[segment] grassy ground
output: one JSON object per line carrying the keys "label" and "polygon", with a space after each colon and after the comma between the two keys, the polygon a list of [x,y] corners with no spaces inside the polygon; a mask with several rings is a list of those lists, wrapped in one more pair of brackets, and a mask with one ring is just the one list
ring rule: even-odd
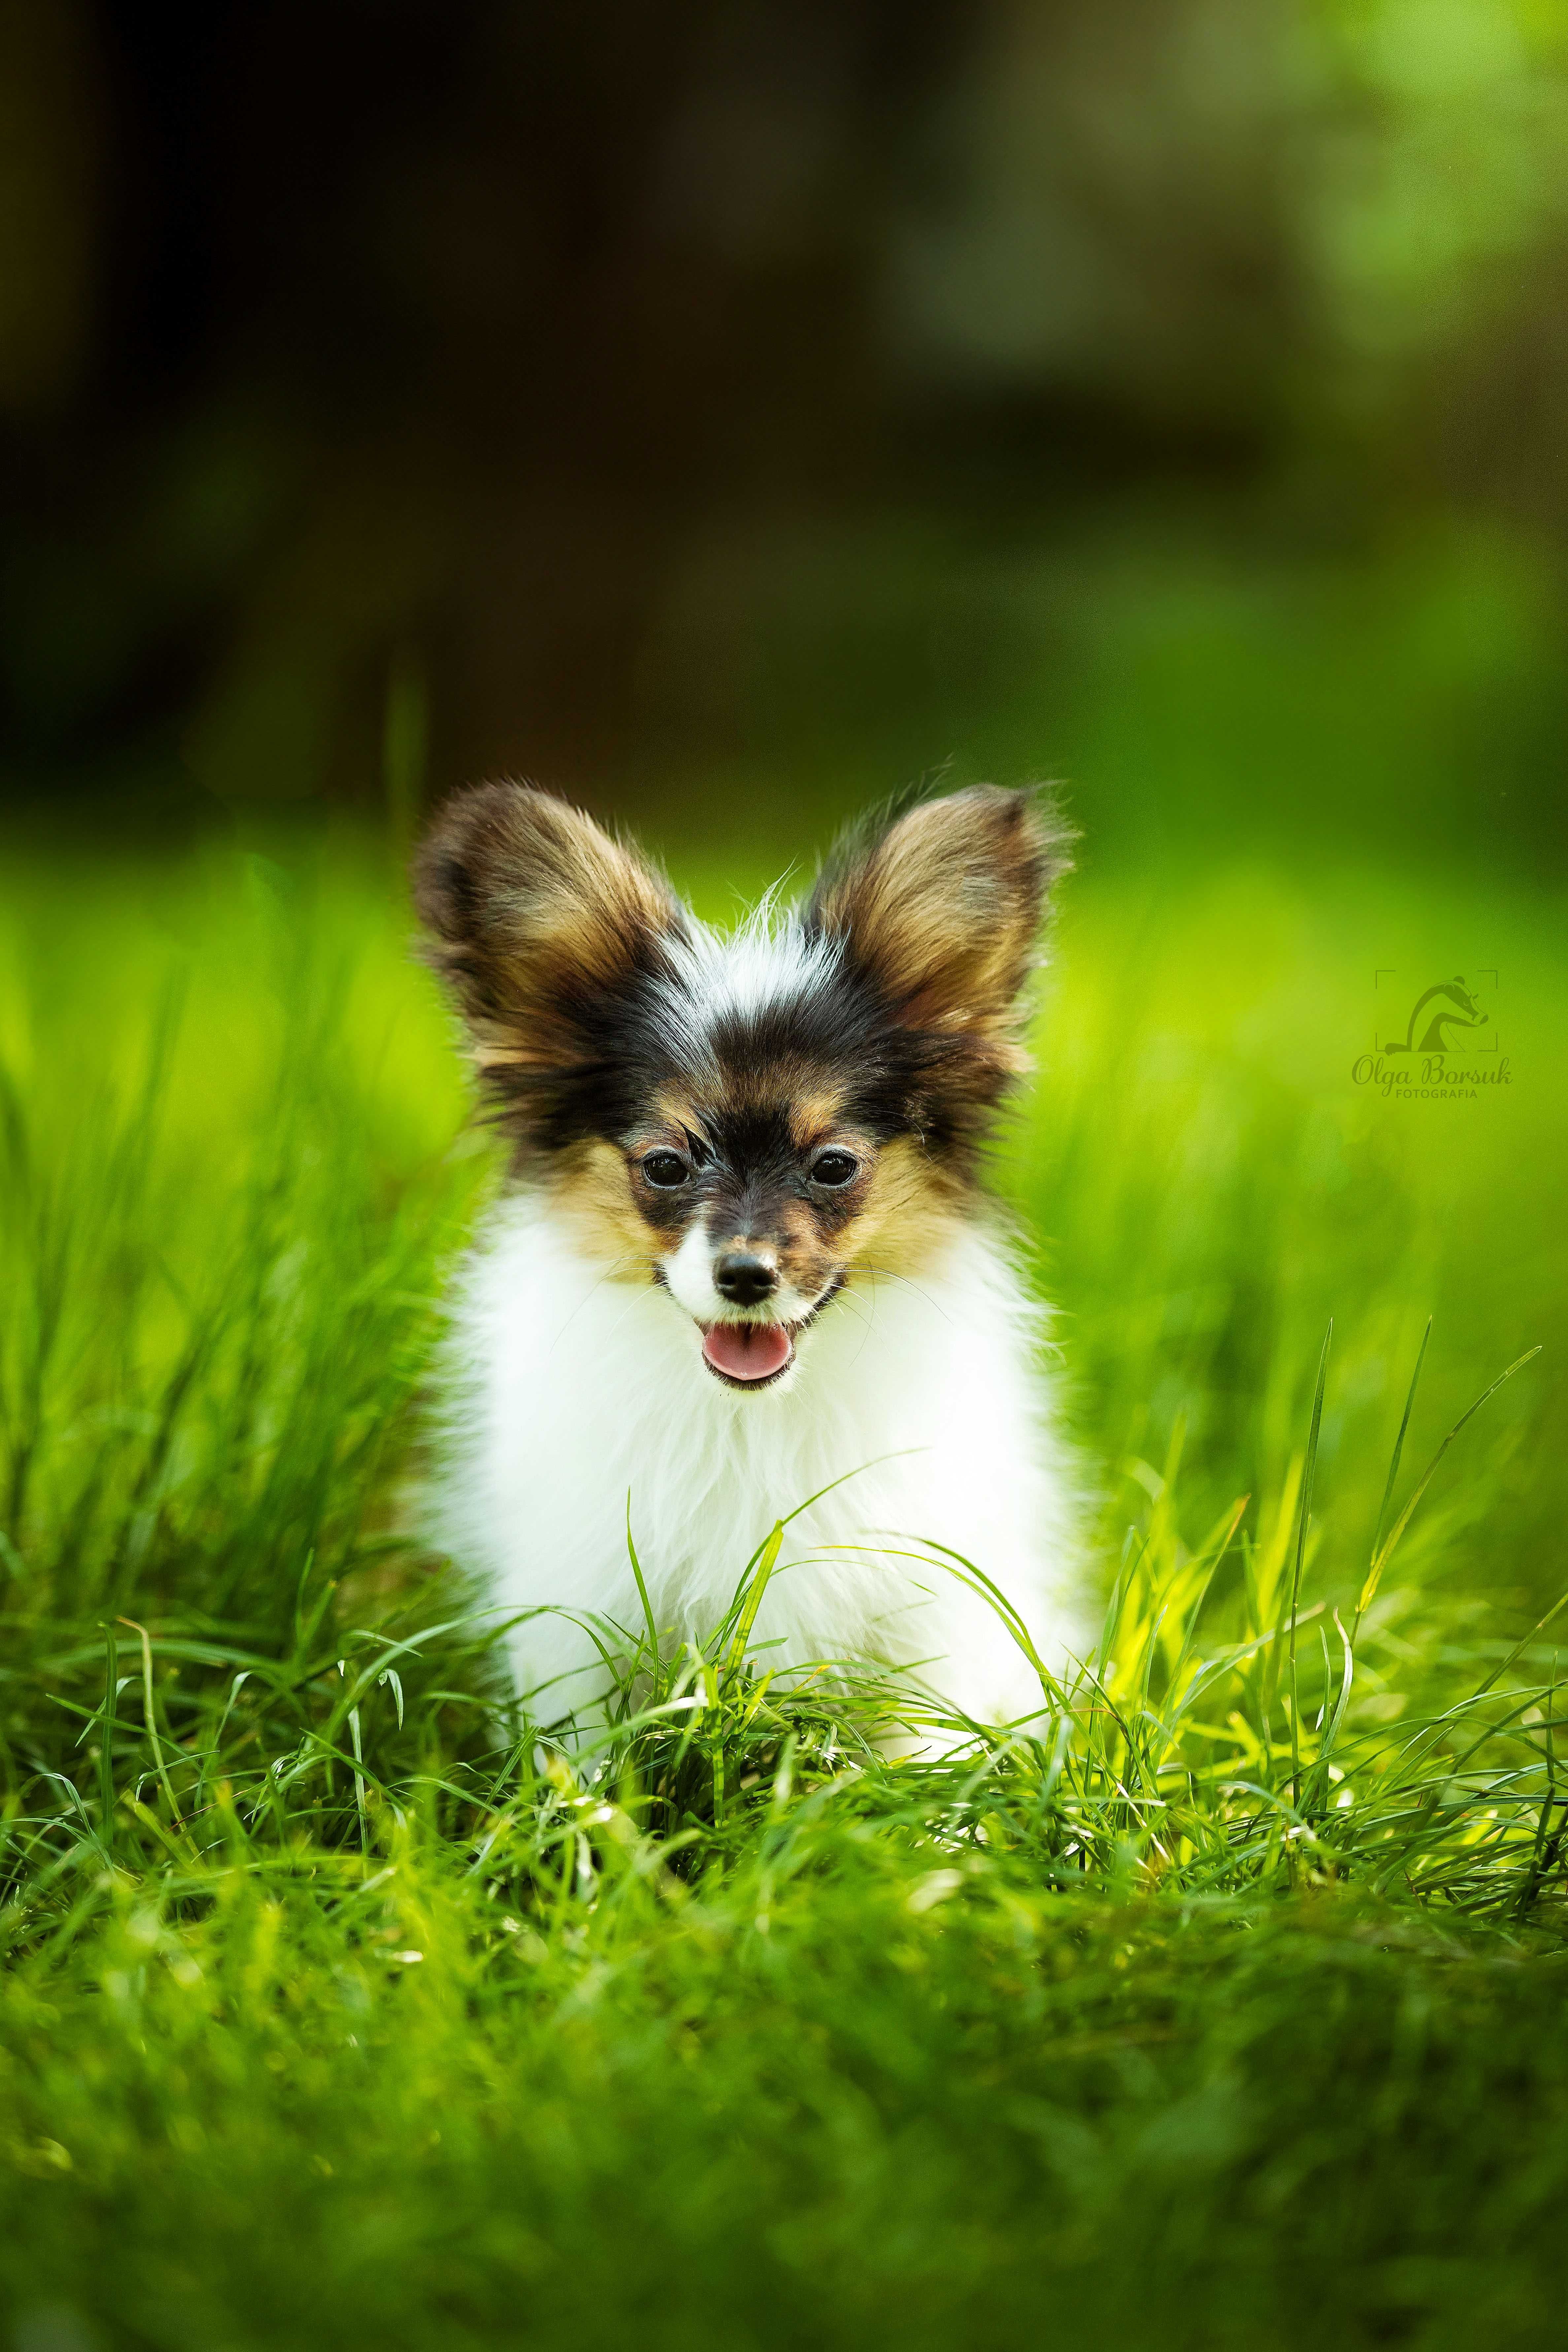
{"label": "grassy ground", "polygon": [[[432,995],[407,959],[384,865],[349,847],[314,859],[212,854],[178,868],[18,867],[0,955],[4,1891],[0,1905],[0,2286],[19,2351],[640,2341],[729,2345],[1068,2341],[1090,2327],[1159,2345],[1554,2343],[1568,2272],[1563,1788],[1554,1643],[1568,1475],[1560,1444],[1568,1253],[1557,1205],[1568,1112],[1554,1077],[1568,997],[1561,903],[1526,888],[1237,871],[1076,884],[1040,1032],[1044,1076],[998,1166],[1042,1263],[1100,1507],[1108,1628],[1096,1661],[1026,1736],[891,1765],[869,1744],[886,1701],[872,1685],[780,1697],[744,1659],[743,1598],[773,1559],[736,1560],[742,1614],[697,1658],[668,1661],[596,1758],[573,1762],[510,1716],[485,1608],[399,1533],[437,1280],[487,1181]],[[1383,1100],[1351,1072],[1385,1019],[1373,978],[1486,967],[1514,1083],[1462,1101]],[[1436,1318],[1393,1482],[1389,1471],[1428,1316]],[[1437,1462],[1468,1406],[1539,1342]]]}

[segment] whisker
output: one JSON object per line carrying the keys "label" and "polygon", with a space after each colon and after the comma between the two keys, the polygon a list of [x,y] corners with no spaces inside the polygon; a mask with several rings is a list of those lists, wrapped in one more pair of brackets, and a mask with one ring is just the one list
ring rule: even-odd
{"label": "whisker", "polygon": [[866,1320],[865,1333],[850,1369],[852,1370],[858,1364],[859,1357],[869,1339],[874,1326],[877,1299],[876,1294],[875,1275],[873,1270],[871,1314]]}
{"label": "whisker", "polygon": [[563,1338],[573,1322],[605,1283],[615,1278],[623,1267],[641,1265],[652,1272],[655,1263],[653,1259],[637,1253],[626,1253],[610,1263],[595,1282],[578,1302],[552,1340],[548,1352],[552,1352]]}
{"label": "whisker", "polygon": [[847,1292],[840,1292],[838,1300],[834,1303],[842,1303],[851,1309],[868,1330],[870,1327],[870,1320],[860,1308],[859,1302],[856,1300]]}
{"label": "whisker", "polygon": [[847,1273],[868,1273],[875,1278],[879,1275],[902,1284],[912,1290],[947,1321],[952,1319],[931,1296],[910,1278],[887,1266],[880,1265],[869,1261],[846,1262],[843,1270]]}
{"label": "whisker", "polygon": [[618,1332],[637,1304],[637,1297],[634,1297],[628,1303],[622,1315],[612,1328],[607,1337],[613,1339]]}

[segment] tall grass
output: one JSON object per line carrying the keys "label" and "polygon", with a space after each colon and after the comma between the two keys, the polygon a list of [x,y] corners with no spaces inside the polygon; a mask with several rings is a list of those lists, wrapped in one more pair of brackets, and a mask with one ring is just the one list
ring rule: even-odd
{"label": "tall grass", "polygon": [[[495,1654],[504,1626],[492,1608],[437,1618],[423,1583],[353,1622],[333,1580],[302,1570],[280,1638],[270,1643],[211,1611],[58,1625],[11,1679],[12,1710],[32,1712],[45,1738],[7,1757],[5,1935],[26,1942],[111,1906],[119,1871],[180,1905],[210,1893],[238,1867],[267,1874],[307,1854],[367,1876],[416,1824],[488,1875],[520,1916],[595,1906],[633,1881],[691,1878],[764,1843],[777,1868],[836,1818],[925,1837],[955,1859],[999,1847],[1026,1859],[1042,1885],[1223,1896],[1321,1882],[1433,1898],[1476,1915],[1522,1917],[1558,1901],[1568,1801],[1557,1762],[1556,1667],[1544,1621],[1483,1674],[1479,1646],[1456,1654],[1453,1619],[1440,1611],[1426,1634],[1378,1593],[1426,1477],[1386,1532],[1376,1530],[1353,1626],[1301,1588],[1313,1464],[1310,1442],[1254,1536],[1243,1496],[1198,1545],[1183,1542],[1168,1477],[1127,1539],[1097,1647],[1062,1681],[1039,1664],[1038,1712],[1003,1729],[969,1723],[864,1668],[774,1675],[750,1639],[764,1584],[782,1566],[784,1522],[742,1576],[732,1608],[705,1640],[668,1654],[656,1628],[602,1627],[606,1656],[626,1659],[605,1725],[571,1739],[520,1716]],[[954,1558],[950,1571],[986,1593],[1032,1659],[1028,1631],[979,1570]]]}
{"label": "tall grass", "polygon": [[[0,1173],[6,1310],[0,1327],[0,2059],[14,2118],[0,2155],[0,2282],[40,2341],[154,2343],[528,2342],[539,2328],[689,2340],[706,2279],[725,2300],[721,2341],[784,2342],[801,2311],[822,2340],[947,2341],[988,2311],[998,2340],[1023,2340],[1039,2263],[1058,2311],[1152,2342],[1318,2341],[1279,2281],[1289,2230],[1339,2267],[1317,2298],[1348,2340],[1384,2341],[1391,2308],[1443,2343],[1444,2311],[1483,2307],[1436,2285],[1463,2202],[1505,2179],[1485,2291],[1529,2341],[1547,2273],[1532,2236],[1549,2185],[1529,2139],[1557,2096],[1553,1993],[1496,1971],[1561,1946],[1568,1796],[1561,1762],[1552,1353],[1568,1286],[1545,1167],[1564,1118],[1544,1091],[1436,1131],[1381,1120],[1336,1075],[1355,1046],[1357,885],[1327,906],[1249,877],[1154,901],[1089,886],[1070,919],[1040,1040],[1044,1078],[998,1164],[1064,1310],[1057,1330],[1099,1515],[1103,1621],[1091,1650],[1012,1727],[972,1725],[842,1660],[784,1678],[752,1633],[763,1585],[793,1562],[792,1496],[703,1643],[672,1645],[657,1622],[603,1629],[622,1676],[595,1727],[525,1720],[504,1672],[505,1622],[407,1533],[437,1284],[489,1179],[467,1130],[446,1029],[374,866],[349,849],[297,866],[219,856],[135,887],[89,867],[19,874],[0,993]],[[1542,1029],[1568,1001],[1549,917],[1522,900],[1507,910]],[[1414,2156],[1439,2116],[1464,2116],[1474,2157]],[[1363,2112],[1344,2073],[1351,2049],[1381,2086]],[[118,2289],[74,2285],[88,2242]],[[949,1559],[1005,1614],[984,1562]],[[1133,2215],[1147,2275],[1117,2265]],[[604,2235],[605,2199],[639,2222]]]}
{"label": "tall grass", "polygon": [[[1413,1379],[1376,1522],[1354,1532],[1313,1512],[1332,1372],[1326,1341],[1310,1401],[1306,1362],[1269,1368],[1294,1407],[1285,1458],[1261,1495],[1227,1496],[1206,1531],[1187,1524],[1184,1406],[1171,1414],[1158,1470],[1137,1455],[1105,1511],[1109,1605],[1099,1643],[1064,1685],[1042,1673],[1039,1714],[1002,1738],[977,1726],[910,1721],[910,1697],[837,1662],[784,1689],[750,1645],[761,1578],[788,1570],[784,1522],[705,1648],[663,1655],[658,1629],[605,1628],[606,1653],[632,1660],[598,1750],[542,1746],[508,1700],[495,1613],[412,1547],[400,1509],[440,1263],[456,1248],[480,1164],[459,1149],[442,1021],[374,916],[374,876],[329,866],[306,882],[257,863],[185,883],[196,943],[147,966],[147,998],[96,1023],[110,1083],[86,1087],[56,1053],[78,1004],[12,1001],[13,1070],[5,1078],[3,1184],[11,1301],[0,1349],[7,1652],[5,1764],[12,1935],[35,1933],[40,1891],[97,1881],[106,1863],[195,1887],[246,1853],[261,1869],[305,1839],[369,1864],[408,1817],[553,1886],[563,1851],[592,1851],[592,1872],[696,1870],[804,1799],[869,1820],[938,1824],[955,1848],[1005,1841],[1031,1855],[1048,1884],[1127,1881],[1213,1895],[1315,1876],[1433,1892],[1477,1911],[1529,1910],[1554,1882],[1560,1829],[1550,1628],[1505,1638],[1485,1625],[1476,1593],[1398,1581],[1433,1473],[1402,1492],[1400,1458],[1418,1398]],[[1101,1005],[1098,1053],[1123,1126],[1126,1062],[1158,1041],[1162,988],[1145,984],[1142,1034],[1126,985]],[[1061,1181],[1067,1154],[1108,1151],[1100,1104],[1079,1102],[1079,1133],[1056,1134],[1059,1211],[1104,1216],[1104,1186]],[[110,983],[117,943],[100,935],[77,991]],[[1200,1260],[1215,1236],[1202,1222],[1165,1244]],[[1005,1612],[982,1563],[949,1562]],[[226,1049],[249,1061],[258,1026],[269,1042],[235,1087]],[[1059,1118],[1063,1079],[1051,1076],[1036,1118]],[[1094,971],[1070,976],[1066,1003],[1092,1003]],[[103,909],[76,907],[79,950]],[[1262,1288],[1265,1265],[1222,1269]],[[1212,1416],[1213,1381],[1185,1402]],[[1257,1086],[1232,1122],[1259,1118]],[[144,925],[117,920],[145,955]]]}

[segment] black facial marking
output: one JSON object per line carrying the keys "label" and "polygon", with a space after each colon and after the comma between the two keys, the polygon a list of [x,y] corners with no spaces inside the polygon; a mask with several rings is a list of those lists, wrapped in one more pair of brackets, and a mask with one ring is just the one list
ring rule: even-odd
{"label": "black facial marking", "polygon": [[789,1128],[789,1106],[805,1091],[830,1089],[838,1103],[837,1122],[878,1144],[914,1133],[930,1157],[962,1163],[977,1145],[999,1085],[975,1088],[963,1039],[896,1022],[872,981],[843,962],[816,971],[797,990],[752,1012],[709,1016],[697,992],[688,993],[671,961],[656,948],[615,988],[574,991],[567,1009],[586,1050],[566,1068],[502,1074],[502,1087],[520,1096],[534,1150],[549,1154],[596,1139],[625,1147],[646,1126],[652,1108],[672,1092],[689,1102],[700,1121],[677,1129],[687,1164],[681,1181],[661,1184],[663,1170],[632,1159],[638,1208],[658,1229],[677,1234],[699,1210],[707,1217],[759,1215],[764,1194],[804,1202],[827,1232],[856,1213],[858,1170],[814,1180],[810,1161]]}
{"label": "black facial marking", "polygon": [[897,1024],[875,983],[842,961],[795,995],[769,1004],[755,1013],[728,1015],[714,1024],[711,1036],[715,1057],[741,1086],[757,1087],[772,1071],[783,1094],[796,1092],[803,1084],[826,1084],[841,1095],[843,1122],[883,1143],[902,1133],[921,1132],[928,1146],[939,1150],[958,1131],[942,1111],[936,1080],[943,1068],[955,1066],[963,1050],[958,1041]]}
{"label": "black facial marking", "polygon": [[645,1117],[653,1092],[681,1070],[681,1040],[667,1013],[674,971],[667,951],[656,942],[639,955],[632,971],[610,988],[574,984],[562,992],[562,1000],[579,1045],[570,1064],[542,1071],[528,1070],[501,1074],[500,1087],[518,1096],[535,1148],[548,1154],[593,1139],[619,1139]]}
{"label": "black facial marking", "polygon": [[984,786],[884,813],[831,857],[810,898],[777,939],[776,996],[758,1009],[721,1011],[726,984],[712,945],[657,870],[566,803],[530,786],[503,781],[453,796],[416,859],[415,889],[431,961],[446,980],[467,1024],[494,1121],[512,1138],[519,1174],[592,1140],[612,1143],[630,1159],[662,1143],[687,1155],[683,1181],[630,1168],[637,1202],[656,1223],[687,1218],[689,1201],[719,1185],[782,1187],[820,1219],[834,1215],[833,1195],[856,1198],[858,1173],[810,1177],[800,1158],[813,1139],[789,1133],[787,1108],[831,1101],[834,1120],[871,1148],[908,1134],[931,1160],[966,1176],[995,1106],[1025,1063],[1018,1040],[1022,997],[1049,887],[1066,864],[1064,829],[1047,799]]}
{"label": "black facial marking", "polygon": [[776,1232],[796,1203],[814,1211],[813,1190],[789,1121],[787,1103],[765,1110],[721,1114],[714,1121],[715,1163],[704,1186],[704,1206],[709,1230],[719,1236],[732,1233],[742,1235]]}

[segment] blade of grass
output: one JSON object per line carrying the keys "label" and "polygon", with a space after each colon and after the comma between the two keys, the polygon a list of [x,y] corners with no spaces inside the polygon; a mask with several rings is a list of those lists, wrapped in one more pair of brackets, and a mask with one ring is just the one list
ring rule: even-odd
{"label": "blade of grass", "polygon": [[102,1709],[99,1763],[100,1833],[106,1853],[112,1857],[115,1796],[113,1768],[113,1734],[118,1689],[118,1646],[112,1625],[105,1628],[105,1692]]}
{"label": "blade of grass", "polygon": [[1330,1318],[1320,1358],[1302,1481],[1298,1533],[1290,1597],[1289,1665],[1290,1694],[1291,1769],[1292,1808],[1300,1807],[1300,1774],[1297,1644],[1298,1616],[1329,1357],[1334,1322]]}
{"label": "blade of grass", "polygon": [[139,1635],[142,1649],[144,1713],[147,1734],[153,1755],[157,1774],[175,1827],[184,1834],[185,1829],[166,1766],[156,1718],[151,1639],[146,1627],[122,1615],[118,1619]]}
{"label": "blade of grass", "polygon": [[1542,1351],[1539,1343],[1510,1363],[1468,1407],[1444,1438],[1381,1549],[1376,1550],[1358,1603],[1357,1622],[1375,1594],[1383,1574],[1446,1453],[1470,1419],[1513,1375]]}
{"label": "blade of grass", "polygon": [[1433,1328],[1433,1318],[1428,1317],[1416,1358],[1376,1521],[1367,1578],[1363,1582],[1352,1623],[1351,1638],[1354,1641],[1364,1612],[1374,1594],[1377,1587],[1379,1549],[1397,1476],[1423,1363]]}

